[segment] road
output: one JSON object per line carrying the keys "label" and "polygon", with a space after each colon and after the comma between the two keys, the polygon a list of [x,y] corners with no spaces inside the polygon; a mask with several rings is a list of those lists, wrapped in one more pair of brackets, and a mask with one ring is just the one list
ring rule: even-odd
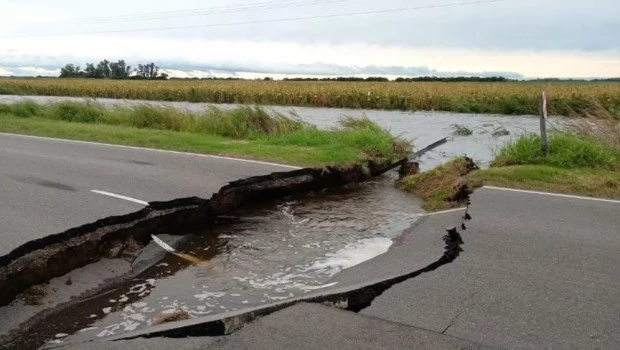
{"label": "road", "polygon": [[227,158],[108,145],[6,134],[0,134],[0,256],[4,255],[25,242],[59,232],[113,215],[119,215],[139,210],[147,202],[193,196],[208,198],[222,186],[232,180],[279,171],[289,171],[291,167],[267,163]]}
{"label": "road", "polygon": [[[473,219],[463,234],[463,252],[454,262],[396,285],[377,297],[369,307],[356,314],[319,305],[302,304],[272,314],[247,325],[241,330],[227,337],[167,340],[163,344],[151,339],[77,345],[68,349],[164,348],[173,347],[192,349],[336,349],[399,349],[403,348],[446,349],[500,348],[509,349],[615,349],[620,343],[620,240],[620,201],[605,201],[483,187],[474,193],[470,210]],[[334,278],[341,286],[420,269],[438,258],[443,250],[441,239],[446,225],[451,225],[463,213],[458,211],[426,216],[396,242],[387,253],[343,272]]]}
{"label": "road", "polygon": [[[521,348],[537,349],[542,348],[611,349],[620,344],[620,242],[620,201],[601,201],[485,188],[476,191],[472,198],[471,214],[474,218],[464,236],[464,251],[454,263],[395,286],[378,298],[362,314],[416,327],[486,345],[512,349]],[[406,259],[406,254],[415,254],[415,246],[424,240],[424,236],[417,238],[411,237],[409,243],[384,258],[395,262]],[[343,279],[378,270],[377,261],[354,268],[342,275]]]}

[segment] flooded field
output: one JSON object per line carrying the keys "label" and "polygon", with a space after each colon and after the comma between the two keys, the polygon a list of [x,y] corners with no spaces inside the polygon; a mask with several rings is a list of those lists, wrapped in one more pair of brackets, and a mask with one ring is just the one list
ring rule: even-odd
{"label": "flooded field", "polygon": [[45,343],[49,345],[97,339],[143,328],[171,319],[188,318],[217,314],[295,297],[311,291],[334,286],[331,277],[343,270],[386,252],[396,238],[422,215],[418,199],[393,188],[394,178],[385,176],[366,183],[330,191],[269,202],[257,208],[236,212],[230,216],[222,217],[219,224],[200,234],[181,238],[161,235],[162,240],[166,240],[180,252],[190,255],[191,260],[169,254],[128,283],[113,286],[99,294],[62,311],[62,317],[52,314],[31,326],[15,344],[16,348],[32,348]]}
{"label": "flooded field", "polygon": [[[422,170],[436,166],[457,155],[466,155],[471,157],[484,167],[494,157],[494,151],[512,138],[528,132],[537,132],[539,128],[539,121],[537,116],[514,116],[448,113],[442,112],[412,112],[323,108],[265,106],[267,109],[287,115],[295,115],[306,121],[323,128],[327,128],[336,125],[341,118],[347,116],[367,116],[392,133],[413,141],[417,148],[421,148],[444,137],[451,137],[450,142],[422,157]],[[171,107],[193,111],[201,111],[210,106],[227,109],[237,107],[239,105],[175,102],[102,99],[97,99],[98,103],[111,106],[115,105],[130,106],[145,104]],[[32,96],[0,96],[0,103],[5,103],[31,100],[41,103],[49,103],[63,101],[84,101],[84,98]],[[563,118],[551,118],[548,129],[561,128]],[[471,135],[459,136],[456,129],[468,130]]]}

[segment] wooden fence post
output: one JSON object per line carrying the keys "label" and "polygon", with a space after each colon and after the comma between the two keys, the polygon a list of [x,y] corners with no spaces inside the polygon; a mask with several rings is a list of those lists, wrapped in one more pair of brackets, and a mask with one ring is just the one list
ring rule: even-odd
{"label": "wooden fence post", "polygon": [[546,157],[548,153],[548,144],[546,127],[547,113],[547,101],[545,92],[543,90],[540,100],[540,131],[542,151]]}

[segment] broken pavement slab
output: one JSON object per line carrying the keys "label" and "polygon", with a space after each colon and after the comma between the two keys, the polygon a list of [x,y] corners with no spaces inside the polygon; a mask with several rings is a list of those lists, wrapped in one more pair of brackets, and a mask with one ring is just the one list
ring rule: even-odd
{"label": "broken pavement slab", "polygon": [[[162,259],[168,252],[155,242],[155,240],[151,240],[139,253],[132,263],[131,267],[134,274],[139,274],[147,269]],[[178,244],[186,237],[165,234],[159,234],[157,237],[173,248],[177,248]]]}
{"label": "broken pavement slab", "polygon": [[[160,325],[103,339],[101,341],[119,341],[139,337],[159,337],[214,336],[233,333],[243,328],[247,323],[299,303],[308,302],[325,304],[350,310],[359,310],[368,306],[375,297],[399,283],[433,271],[453,262],[459,256],[462,243],[461,237],[456,229],[449,230],[452,234],[446,234],[446,224],[461,225],[467,209],[463,209],[434,215],[427,215],[416,225],[407,231],[406,238],[414,240],[405,245],[401,242],[396,242],[395,246],[405,247],[405,251],[399,248],[399,252],[411,257],[411,259],[403,259],[403,264],[397,269],[390,271],[390,264],[370,264],[370,266],[382,265],[381,269],[376,270],[365,268],[366,274],[356,273],[354,279],[333,278],[335,285],[292,299],[267,305],[231,312]],[[411,246],[419,250],[420,254],[412,254]],[[363,263],[363,267],[369,264]]]}
{"label": "broken pavement slab", "polygon": [[249,324],[241,330],[227,337],[198,337],[175,339],[170,338],[160,339],[138,339],[116,342],[88,343],[62,348],[69,350],[88,350],[139,349],[167,349],[171,348],[186,349],[290,349],[306,350],[327,349],[395,349],[434,349],[443,350],[492,349],[482,345],[418,328],[412,327],[322,305],[301,303],[270,315]]}

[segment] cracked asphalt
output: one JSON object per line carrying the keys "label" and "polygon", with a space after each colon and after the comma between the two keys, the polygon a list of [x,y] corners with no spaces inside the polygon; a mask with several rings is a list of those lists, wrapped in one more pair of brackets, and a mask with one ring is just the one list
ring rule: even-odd
{"label": "cracked asphalt", "polygon": [[[470,210],[473,219],[463,234],[464,250],[456,261],[394,286],[376,298],[368,308],[356,313],[315,305],[302,304],[277,312],[251,323],[229,336],[158,340],[143,339],[75,345],[69,349],[161,348],[214,349],[392,349],[412,348],[425,349],[467,349],[490,348],[519,349],[559,348],[592,349],[615,349],[620,342],[620,223],[620,203],[504,191],[483,187],[473,195]],[[424,217],[397,240],[388,253],[344,271],[333,279],[341,285],[352,284],[420,269],[438,258],[443,251],[442,237],[447,226],[454,226],[463,211]]]}
{"label": "cracked asphalt", "polygon": [[[416,327],[490,346],[513,349],[568,348],[588,348],[611,349],[620,345],[620,247],[620,204],[495,190],[483,188],[474,193],[470,210],[473,219],[464,235],[464,251],[454,263],[395,286],[379,297],[362,314]],[[412,254],[417,250],[411,246]]]}
{"label": "cracked asphalt", "polygon": [[118,198],[99,194],[91,191],[103,191],[147,202],[169,200],[181,197],[200,196],[208,198],[222,186],[231,181],[255,175],[262,175],[277,171],[291,171],[290,167],[258,162],[162,151],[16,135],[0,134],[0,249],[0,256],[6,254],[23,243],[114,215],[120,215],[140,210],[145,205]]}

